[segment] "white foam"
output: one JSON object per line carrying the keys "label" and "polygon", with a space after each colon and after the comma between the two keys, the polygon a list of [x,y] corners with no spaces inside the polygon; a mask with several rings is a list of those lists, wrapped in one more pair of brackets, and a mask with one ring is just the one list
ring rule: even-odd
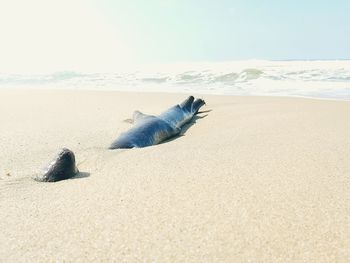
{"label": "white foam", "polygon": [[0,74],[0,88],[9,88],[13,87],[36,88],[113,90],[155,92],[177,92],[211,94],[287,96],[295,96],[321,98],[350,99],[350,61],[266,61],[251,60],[220,63],[183,63],[163,65],[147,65],[135,67],[131,69],[112,73],[93,73],[59,72],[52,74],[23,75],[13,74]]}

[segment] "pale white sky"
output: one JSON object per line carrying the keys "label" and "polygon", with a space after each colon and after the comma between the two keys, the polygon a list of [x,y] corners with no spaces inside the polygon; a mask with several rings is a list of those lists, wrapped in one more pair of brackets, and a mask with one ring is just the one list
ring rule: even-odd
{"label": "pale white sky", "polygon": [[267,59],[271,60],[296,59],[350,59],[350,0],[295,0],[291,1],[271,0],[267,1],[255,0],[0,0],[0,72],[47,72],[67,70],[100,72],[105,71],[118,71],[139,63],[162,63],[242,60],[247,59]]}
{"label": "pale white sky", "polygon": [[123,39],[123,35],[115,25],[111,25],[95,7],[87,1],[73,0],[61,0],[57,1],[43,0],[15,0],[5,1],[1,0],[0,5],[0,30],[1,34],[0,49],[0,72],[44,72],[68,70],[103,71],[119,67],[125,63],[132,61],[132,53]]}

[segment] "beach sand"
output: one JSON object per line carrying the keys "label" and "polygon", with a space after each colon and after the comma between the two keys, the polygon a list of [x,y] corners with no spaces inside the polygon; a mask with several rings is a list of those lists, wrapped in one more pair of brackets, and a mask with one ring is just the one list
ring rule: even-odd
{"label": "beach sand", "polygon": [[[122,132],[132,126],[122,120],[130,118],[134,109],[151,114],[157,114],[187,98],[186,94],[127,93],[107,91],[0,90],[0,257],[2,262],[84,262],[88,261],[143,262],[350,262],[350,102],[270,97],[202,96],[208,104],[201,110],[210,110],[185,131],[184,135],[161,145],[131,150],[107,150],[108,145]],[[82,173],[78,178],[52,183],[40,183],[32,179],[55,155],[61,147],[67,147],[75,152],[79,169]]]}

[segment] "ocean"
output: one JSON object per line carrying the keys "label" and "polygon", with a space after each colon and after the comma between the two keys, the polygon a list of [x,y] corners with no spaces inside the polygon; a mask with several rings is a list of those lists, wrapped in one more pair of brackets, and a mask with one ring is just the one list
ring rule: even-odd
{"label": "ocean", "polygon": [[106,73],[74,71],[63,71],[41,74],[28,74],[0,73],[0,88],[67,89],[135,91],[148,92],[167,92],[201,94],[274,96],[291,96],[330,99],[350,100],[350,60],[306,61],[277,61],[247,60],[244,61],[196,63],[183,63],[156,65],[146,65],[113,69]]}

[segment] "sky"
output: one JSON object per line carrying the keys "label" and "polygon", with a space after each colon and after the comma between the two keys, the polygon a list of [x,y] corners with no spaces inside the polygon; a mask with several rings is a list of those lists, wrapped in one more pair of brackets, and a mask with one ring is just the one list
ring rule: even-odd
{"label": "sky", "polygon": [[135,64],[159,63],[208,62],[254,59],[263,60],[318,59],[350,59],[350,0],[299,0],[289,1],[271,0],[267,1],[253,0],[92,0],[0,0],[0,72],[23,72],[72,70],[99,71],[114,71]]}

